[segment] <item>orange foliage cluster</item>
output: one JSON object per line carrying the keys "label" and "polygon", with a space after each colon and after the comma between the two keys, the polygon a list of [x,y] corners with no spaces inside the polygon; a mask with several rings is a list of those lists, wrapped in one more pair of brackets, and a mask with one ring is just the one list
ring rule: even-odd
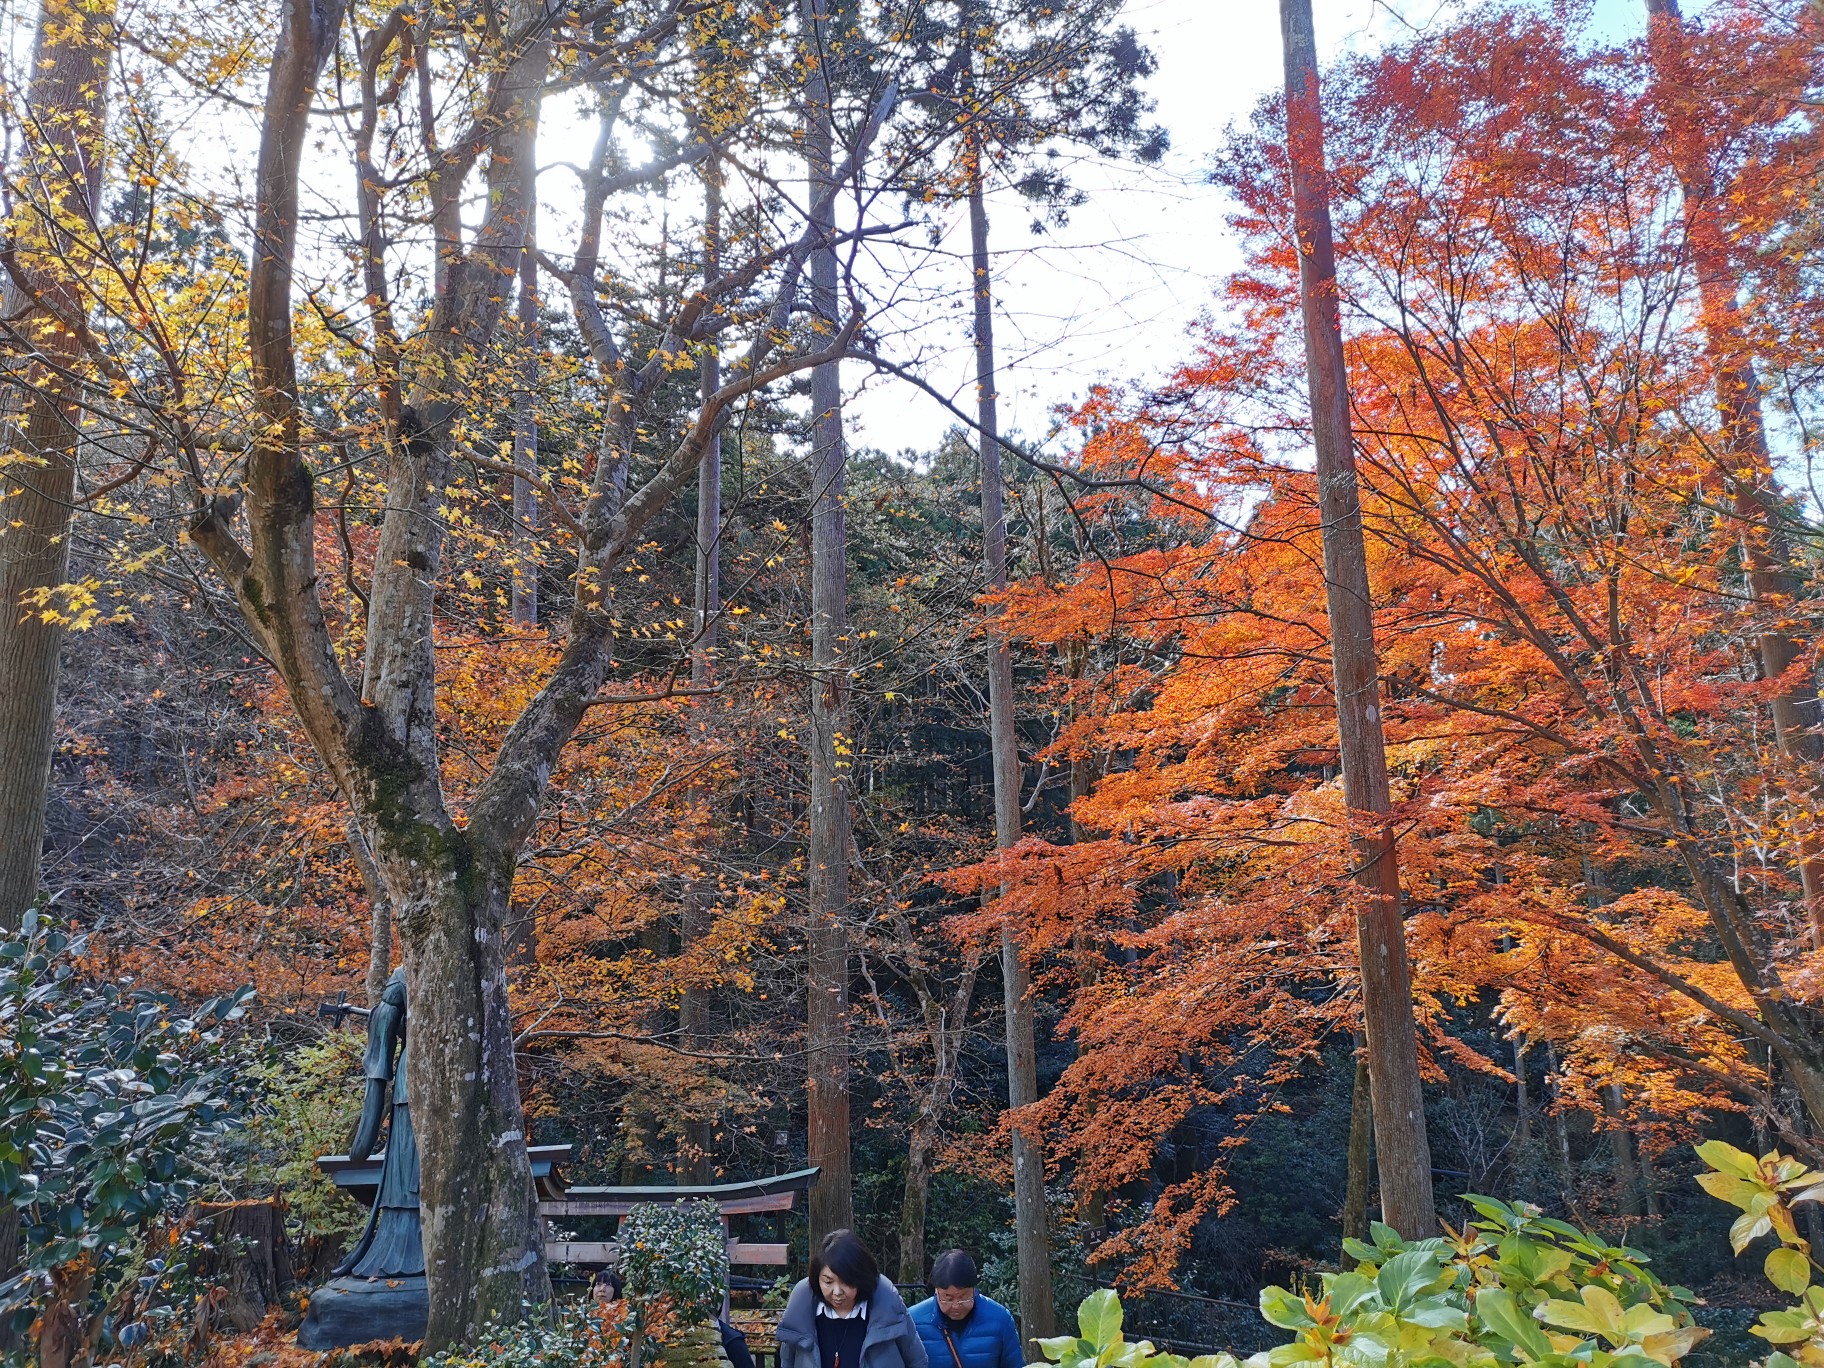
{"label": "orange foliage cluster", "polygon": [[[1621,1082],[1635,1124],[1667,1134],[1718,1107],[1774,1110],[1760,1029],[1814,1052],[1824,991],[1794,873],[1798,843],[1824,816],[1775,743],[1753,641],[1765,629],[1817,639],[1811,550],[1800,546],[1801,600],[1751,603],[1741,569],[1746,527],[1726,499],[1713,386],[1645,47],[1598,48],[1569,8],[1488,14],[1327,78],[1345,314],[1409,937],[1432,1056],[1507,1076],[1451,1035],[1453,1007],[1495,1004],[1517,1040],[1552,1042],[1562,1062],[1561,1097],[1595,1106],[1593,1087]],[[1069,719],[1051,755],[1104,773],[1073,805],[1074,844],[1036,840],[951,877],[958,889],[1005,884],[1032,949],[1060,965],[1078,1057],[1038,1110],[1083,1189],[1144,1191],[1161,1143],[1199,1107],[1258,1111],[1323,1048],[1346,1044],[1357,1017],[1347,812],[1339,788],[1315,486],[1304,450],[1303,359],[1282,129],[1271,107],[1229,145],[1219,177],[1237,201],[1249,259],[1227,290],[1246,327],[1204,328],[1197,353],[1155,394],[1100,394],[1076,415],[1097,555],[1066,583],[1027,582],[1006,598],[1011,630],[1053,655],[1056,704]],[[1748,9],[1719,18],[1692,60],[1712,99],[1692,100],[1727,179],[1733,227],[1763,286],[1754,327],[1781,330],[1780,367],[1813,364],[1812,309],[1776,246],[1812,218],[1823,146],[1796,102],[1818,75],[1817,16],[1798,10],[1789,28]],[[1144,1219],[1103,1247],[1139,1282],[1166,1282],[1199,1217],[1227,1200],[1222,1173],[1169,1185]]]}

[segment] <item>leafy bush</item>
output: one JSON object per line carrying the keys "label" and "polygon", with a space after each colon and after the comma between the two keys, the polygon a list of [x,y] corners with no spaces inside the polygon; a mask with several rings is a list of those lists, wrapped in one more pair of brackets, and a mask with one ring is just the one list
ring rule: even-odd
{"label": "leafy bush", "polygon": [[1810,1244],[1798,1235],[1793,1209],[1797,1203],[1824,1200],[1824,1174],[1777,1152],[1757,1158],[1719,1140],[1698,1146],[1697,1153],[1710,1170],[1697,1178],[1706,1191],[1742,1211],[1730,1230],[1731,1245],[1738,1256],[1757,1239],[1772,1233],[1779,1243],[1764,1257],[1763,1270],[1770,1283],[1798,1301],[1785,1309],[1764,1313],[1750,1332],[1778,1348],[1766,1361],[1766,1368],[1794,1368],[1824,1365],[1824,1286],[1817,1285],[1818,1263],[1812,1258]]}
{"label": "leafy bush", "polygon": [[[179,1238],[176,1221],[207,1176],[202,1166],[232,1122],[230,1103],[234,1073],[225,1051],[224,1026],[241,1016],[248,989],[211,1001],[189,1015],[169,996],[82,981],[77,974],[83,944],[35,914],[28,914],[19,932],[0,937],[0,1203],[17,1214],[20,1272],[0,1286],[0,1312],[22,1330],[37,1321],[46,1362],[83,1362],[99,1348],[142,1343],[147,1334],[144,1293],[157,1290]],[[160,1250],[147,1251],[145,1235],[160,1231]],[[110,1312],[139,1308],[117,1323]]]}
{"label": "leafy bush", "polygon": [[250,1151],[245,1182],[250,1191],[279,1189],[283,1194],[302,1246],[339,1245],[359,1234],[368,1215],[365,1209],[349,1199],[317,1165],[318,1156],[345,1151],[359,1117],[363,1095],[361,1067],[365,1041],[357,1032],[338,1030],[283,1057],[265,1060],[250,1073],[259,1091],[245,1129]]}
{"label": "leafy bush", "polygon": [[561,1308],[549,1319],[529,1318],[486,1335],[471,1347],[443,1350],[420,1360],[420,1368],[614,1368],[627,1362],[626,1337],[618,1311],[604,1311],[587,1302]]}
{"label": "leafy bush", "polygon": [[1528,1205],[1472,1196],[1465,1198],[1483,1218],[1438,1240],[1406,1241],[1384,1224],[1373,1226],[1373,1242],[1346,1241],[1345,1250],[1359,1264],[1351,1271],[1324,1274],[1314,1289],[1267,1288],[1259,1299],[1267,1322],[1293,1334],[1292,1341],[1240,1362],[1226,1354],[1190,1361],[1156,1352],[1150,1343],[1125,1344],[1120,1336],[1120,1308],[1112,1292],[1099,1292],[1082,1304],[1082,1336],[1041,1342],[1047,1358],[1062,1368],[1277,1368],[1287,1365],[1361,1365],[1377,1368],[1492,1368],[1519,1363],[1544,1368],[1646,1368],[1674,1364],[1708,1333],[1693,1321],[1684,1289],[1668,1288],[1649,1272],[1637,1251],[1603,1242]]}
{"label": "leafy bush", "polygon": [[663,1205],[646,1203],[635,1207],[620,1226],[621,1267],[627,1297],[641,1313],[664,1306],[678,1325],[685,1327],[711,1323],[719,1313],[727,1285],[727,1247],[719,1209],[714,1202],[699,1200]]}
{"label": "leafy bush", "polygon": [[1228,1353],[1190,1359],[1156,1350],[1150,1341],[1126,1341],[1123,1334],[1123,1310],[1116,1292],[1102,1288],[1088,1296],[1080,1305],[1078,1314],[1080,1335],[1042,1339],[1038,1343],[1047,1360],[1064,1368],[1238,1368],[1238,1361]]}

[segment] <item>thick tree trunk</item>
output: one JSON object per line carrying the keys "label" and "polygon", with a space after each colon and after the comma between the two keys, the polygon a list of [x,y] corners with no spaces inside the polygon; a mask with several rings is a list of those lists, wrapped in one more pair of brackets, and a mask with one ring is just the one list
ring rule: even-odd
{"label": "thick tree trunk", "polygon": [[[813,369],[811,380],[812,457],[811,514],[811,701],[807,1003],[808,1059],[807,1094],[809,1160],[823,1171],[808,1201],[812,1241],[853,1222],[849,1094],[848,1000],[850,963],[847,918],[850,848],[849,775],[853,741],[849,721],[845,468],[839,365],[833,361]],[[833,232],[832,205],[827,194],[833,167],[832,95],[827,66],[828,0],[801,0],[806,46],[806,148],[811,199],[825,206],[824,217],[812,226],[826,235]],[[822,337],[834,337],[839,330],[836,254],[832,246],[814,249],[810,261],[812,325]]]}
{"label": "thick tree trunk", "polygon": [[505,944],[501,930],[509,910],[513,869],[511,861],[481,859],[461,833],[448,829],[439,844],[408,861],[388,852],[379,857],[392,889],[406,955],[408,1010],[407,1082],[421,1153],[422,1224],[431,1306],[427,1344],[469,1341],[491,1321],[510,1323],[549,1299],[540,1221],[536,1218],[507,993]]}
{"label": "thick tree trunk", "polygon": [[1777,743],[1791,776],[1806,796],[1795,819],[1797,864],[1813,948],[1824,948],[1824,837],[1818,832],[1816,814],[1824,800],[1824,735],[1820,734],[1820,701],[1815,670],[1808,662],[1808,643],[1790,634],[1790,606],[1801,592],[1765,432],[1761,387],[1740,315],[1740,283],[1711,166],[1711,149],[1694,96],[1684,25],[1678,0],[1646,0],[1656,100],[1670,134],[1667,148],[1680,183],[1688,252],[1698,286],[1707,360],[1711,366],[1719,420],[1717,459],[1725,487],[1741,525],[1750,592],[1764,622],[1756,633],[1763,677],[1785,681],[1771,705]]}
{"label": "thick tree trunk", "polygon": [[[43,357],[22,368],[23,393],[2,395],[8,413],[8,459],[0,465],[0,931],[15,931],[38,895],[55,736],[57,689],[64,627],[28,602],[35,593],[54,589],[67,580],[81,412],[71,375],[81,367],[75,332],[62,320],[81,317],[86,309],[77,281],[83,254],[67,224],[93,225],[99,217],[108,82],[116,41],[114,1],[43,0],[34,41],[21,184],[30,188],[16,208],[11,274],[0,291],[9,351]],[[0,1213],[0,1283],[15,1274],[18,1263],[17,1213],[10,1209]],[[0,1352],[17,1347],[10,1324],[0,1327]]]}
{"label": "thick tree trunk", "polygon": [[[1016,928],[1009,921],[1001,928],[1009,1108],[1013,1112],[1012,1151],[1021,1332],[1031,1357],[1038,1359],[1035,1341],[1054,1335],[1054,1313],[1043,1152],[1035,1131],[1017,1115],[1038,1100],[1034,1011],[1026,961]],[[968,167],[973,279],[973,338],[975,351],[984,554],[989,590],[1004,590],[1008,577],[1004,484],[1001,465],[992,320],[992,281],[979,139],[971,138]],[[1020,840],[1022,775],[1017,741],[1011,653],[1003,637],[991,630],[988,643],[988,684],[997,848],[1008,849]]]}
{"label": "thick tree trunk", "polygon": [[1352,824],[1362,827],[1353,839],[1360,890],[1357,914],[1364,1022],[1384,1220],[1409,1238],[1433,1236],[1437,1229],[1407,950],[1379,701],[1378,664],[1351,430],[1349,397],[1340,326],[1311,0],[1281,0],[1288,126],[1323,551],[1344,793]]}
{"label": "thick tree trunk", "polygon": [[1626,1124],[1625,1098],[1619,1083],[1605,1086],[1601,1093],[1618,1204],[1623,1215],[1637,1218],[1642,1214],[1641,1187],[1632,1138]]}
{"label": "thick tree trunk", "polygon": [[56,694],[63,625],[30,604],[29,597],[66,583],[81,416],[79,387],[71,378],[81,367],[81,351],[70,321],[81,322],[87,308],[78,282],[86,252],[71,224],[93,226],[99,217],[108,80],[116,44],[115,4],[44,0],[34,42],[20,184],[28,189],[16,207],[10,273],[1,292],[9,352],[36,358],[15,372],[22,390],[4,396],[9,413],[8,458],[0,468],[0,833],[0,929],[16,929],[38,892],[56,714]]}
{"label": "thick tree trunk", "polygon": [[[1369,1233],[1369,1208],[1373,1151],[1373,1114],[1370,1077],[1365,1052],[1359,1050],[1356,1054],[1351,1099],[1351,1123],[1348,1141],[1346,1192],[1341,1224],[1344,1238],[1366,1241]],[[1352,1263],[1345,1256],[1344,1265]]]}

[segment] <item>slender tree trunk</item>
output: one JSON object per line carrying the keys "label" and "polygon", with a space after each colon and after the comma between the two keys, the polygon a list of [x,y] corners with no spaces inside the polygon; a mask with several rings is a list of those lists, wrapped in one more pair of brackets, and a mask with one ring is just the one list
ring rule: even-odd
{"label": "slender tree trunk", "polygon": [[1791,607],[1800,592],[1765,431],[1761,389],[1739,309],[1740,283],[1712,170],[1709,139],[1693,100],[1693,80],[1679,0],[1646,0],[1656,100],[1669,132],[1668,149],[1680,185],[1688,251],[1698,286],[1707,360],[1711,366],[1719,416],[1718,455],[1722,478],[1741,526],[1751,595],[1766,622],[1758,629],[1757,646],[1764,678],[1785,682],[1771,704],[1777,743],[1792,778],[1806,793],[1795,821],[1798,868],[1813,948],[1824,948],[1824,847],[1815,816],[1824,800],[1824,735],[1819,734],[1820,704],[1816,673],[1808,661],[1810,644],[1790,633]]}
{"label": "slender tree trunk", "polygon": [[[691,661],[692,685],[707,686],[712,679],[718,620],[720,615],[721,439],[719,432],[706,442],[698,469],[693,609],[695,640]],[[685,1122],[677,1171],[681,1182],[708,1183],[713,1175],[713,1123],[705,1117]],[[705,168],[704,282],[715,280],[720,274],[722,188],[720,166],[712,156]],[[708,993],[703,987],[687,987],[680,1000],[679,1025],[686,1044],[700,1052],[708,1042]],[[707,936],[713,917],[713,884],[705,874],[686,897],[682,931],[686,947]],[[721,386],[721,361],[712,343],[703,353],[700,394],[706,404]],[[715,797],[708,788],[698,787],[694,799],[707,810]],[[706,715],[714,700],[701,699],[696,706]]]}
{"label": "slender tree trunk", "polygon": [[[1351,1122],[1348,1142],[1346,1195],[1342,1218],[1342,1233],[1345,1239],[1367,1240],[1369,1233],[1369,1208],[1373,1151],[1373,1114],[1370,1077],[1365,1051],[1358,1049],[1355,1057],[1352,1091]],[[1352,1263],[1345,1255],[1345,1267]]]}
{"label": "slender tree trunk", "polygon": [[370,905],[370,940],[369,961],[364,982],[364,991],[369,1008],[376,1006],[392,971],[392,952],[393,930],[390,898],[366,836],[358,822],[351,818],[345,830],[350,851],[359,871]]}
{"label": "slender tree trunk", "polygon": [[1631,1134],[1626,1126],[1625,1098],[1620,1084],[1612,1083],[1603,1088],[1601,1094],[1607,1124],[1607,1136],[1620,1208],[1625,1217],[1639,1217],[1642,1213],[1640,1184]]}
{"label": "slender tree trunk", "polygon": [[[1004,987],[1009,1108],[1014,1114],[1012,1151],[1021,1333],[1033,1358],[1039,1357],[1034,1342],[1055,1333],[1044,1155],[1035,1130],[1018,1113],[1038,1101],[1034,1009],[1026,960],[1017,929],[1009,919],[1002,926],[1002,974]],[[968,166],[973,279],[973,321],[981,476],[984,556],[990,592],[1004,590],[1009,580],[1004,483],[1001,465],[992,318],[992,284],[980,141],[972,135]],[[1011,653],[1002,635],[991,630],[988,643],[988,684],[997,848],[1008,849],[1020,840],[1022,775],[1017,742]]]}
{"label": "slender tree trunk", "polygon": [[11,270],[1,291],[8,348],[23,363],[12,373],[21,390],[4,396],[9,413],[6,462],[0,466],[0,834],[0,929],[14,930],[38,894],[50,770],[55,741],[56,697],[63,624],[29,603],[29,597],[66,583],[81,417],[79,386],[71,378],[82,366],[75,328],[87,310],[79,282],[87,249],[71,225],[93,226],[99,218],[108,83],[116,42],[114,1],[44,0],[35,37],[20,181],[27,197],[15,209]]}
{"label": "slender tree trunk", "polygon": [[1357,915],[1364,1022],[1384,1220],[1409,1239],[1437,1232],[1407,947],[1403,930],[1399,876],[1379,702],[1378,665],[1351,430],[1349,397],[1340,326],[1311,0],[1281,0],[1288,126],[1325,574],[1345,801],[1357,833],[1353,840],[1360,891]]}
{"label": "slender tree trunk", "polygon": [[518,339],[521,350],[518,392],[515,398],[513,463],[518,472],[513,479],[513,573],[510,594],[510,617],[517,627],[536,627],[539,617],[539,495],[528,475],[537,475],[539,442],[534,398],[539,380],[539,302],[537,288],[537,265],[530,226],[521,256],[518,307]]}
{"label": "slender tree trunk", "polygon": [[925,1281],[930,1271],[926,1251],[926,1230],[935,1134],[922,1114],[914,1124],[908,1137],[907,1164],[899,1223],[899,1261],[897,1281],[903,1287]]}
{"label": "slender tree trunk", "polygon": [[[807,1086],[809,1159],[823,1171],[809,1197],[811,1240],[853,1223],[849,1094],[848,999],[850,961],[847,918],[850,847],[849,776],[853,742],[849,721],[845,468],[839,364],[832,361],[812,369],[812,533],[811,706],[807,1016],[809,1056]],[[833,121],[828,63],[829,14],[826,0],[800,0],[807,43],[806,150],[812,200],[823,200],[833,168]],[[834,337],[839,330],[836,255],[833,246],[823,246],[810,257],[812,325],[822,337]],[[833,234],[832,215],[813,225]]]}
{"label": "slender tree trunk", "polygon": [[1516,1099],[1517,1117],[1515,1137],[1516,1148],[1520,1149],[1530,1145],[1532,1139],[1531,1126],[1531,1110],[1527,1069],[1527,1045],[1524,1035],[1517,1035],[1513,1041],[1514,1067],[1517,1088]]}

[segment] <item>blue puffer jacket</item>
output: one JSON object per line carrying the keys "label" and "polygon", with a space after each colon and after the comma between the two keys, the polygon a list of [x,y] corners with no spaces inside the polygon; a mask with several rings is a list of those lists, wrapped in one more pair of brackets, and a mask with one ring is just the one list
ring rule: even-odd
{"label": "blue puffer jacket", "polygon": [[959,1329],[945,1319],[934,1298],[928,1298],[911,1307],[909,1314],[926,1350],[932,1368],[1021,1368],[1024,1360],[1019,1334],[1011,1313],[1003,1306],[978,1292],[972,1312]]}
{"label": "blue puffer jacket", "polygon": [[[889,1280],[882,1276],[868,1304],[866,1330],[858,1368],[928,1368],[922,1340],[913,1325],[899,1293]],[[779,1368],[821,1368],[816,1333],[815,1300],[807,1280],[800,1280],[792,1291],[777,1330]]]}

